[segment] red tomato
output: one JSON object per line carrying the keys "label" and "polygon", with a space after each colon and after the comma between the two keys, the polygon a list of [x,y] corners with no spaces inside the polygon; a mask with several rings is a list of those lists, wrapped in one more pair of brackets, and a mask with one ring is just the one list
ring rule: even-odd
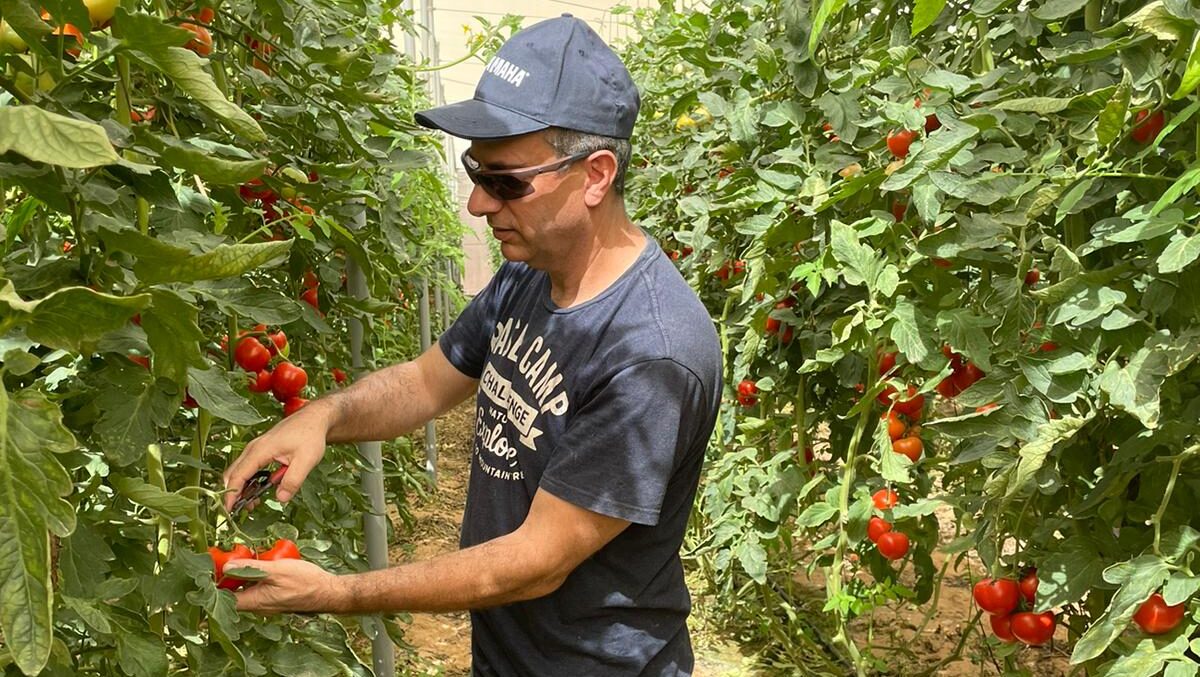
{"label": "red tomato", "polygon": [[897,400],[893,408],[896,411],[910,417],[919,417],[924,407],[925,399],[923,395],[917,394],[917,389],[913,386],[909,386],[906,399]]}
{"label": "red tomato", "polygon": [[1032,607],[1035,603],[1036,593],[1039,583],[1036,569],[1030,569],[1020,580],[1019,584],[1021,595],[1027,604]]}
{"label": "red tomato", "polygon": [[211,24],[215,18],[215,10],[210,7],[202,7],[195,16],[202,24]]}
{"label": "red tomato", "polygon": [[898,502],[898,495],[890,489],[884,488],[875,492],[872,497],[873,502],[876,508],[880,510],[885,510],[895,506]]}
{"label": "red tomato", "polygon": [[1040,646],[1048,642],[1053,637],[1056,621],[1055,615],[1050,611],[1039,614],[1028,612],[1020,612],[1013,614],[1010,618],[1010,627],[1013,635],[1023,643],[1033,646]]}
{"label": "red tomato", "polygon": [[944,398],[951,399],[957,396],[961,391],[955,382],[954,373],[939,382],[935,388],[938,393]]}
{"label": "red tomato", "polygon": [[896,531],[888,531],[880,535],[877,541],[877,547],[882,556],[890,560],[897,560],[902,558],[908,553],[910,544],[908,538],[904,533]]}
{"label": "red tomato", "polygon": [[264,369],[270,362],[271,354],[262,344],[256,336],[245,336],[237,343],[234,353],[235,362],[246,371],[258,372]]}
{"label": "red tomato", "polygon": [[69,240],[64,240],[62,244],[62,252],[65,254],[69,253],[75,246],[73,242]]}
{"label": "red tomato", "polygon": [[318,291],[316,287],[312,287],[306,289],[300,296],[301,300],[308,304],[315,310],[319,310]]}
{"label": "red tomato", "polygon": [[968,362],[961,370],[954,373],[953,378],[956,386],[960,391],[965,391],[976,382],[982,379],[986,375],[974,363]]}
{"label": "red tomato", "polygon": [[289,416],[299,410],[309,402],[306,398],[294,397],[284,403],[283,411],[285,417]]}
{"label": "red tomato", "polygon": [[737,399],[740,405],[744,407],[751,407],[757,405],[757,397],[750,395],[743,395],[739,394]]}
{"label": "red tomato", "polygon": [[912,142],[916,137],[916,132],[911,130],[890,131],[887,137],[887,146],[889,150],[896,158],[901,159],[905,158],[908,154]]}
{"label": "red tomato", "polygon": [[918,462],[923,451],[923,443],[919,437],[912,436],[899,439],[892,442],[893,452],[902,454],[906,456],[914,463]]}
{"label": "red tomato", "polygon": [[282,331],[267,335],[271,339],[271,343],[267,347],[271,355],[275,355],[283,351],[287,348],[288,342],[286,334]]}
{"label": "red tomato", "polygon": [[963,356],[959,353],[955,352],[948,344],[942,346],[942,354],[949,360],[952,371],[957,371],[961,369],[963,365]]}
{"label": "red tomato", "polygon": [[892,525],[882,518],[873,516],[869,519],[867,527],[867,534],[869,539],[874,543],[878,543],[879,538],[884,534],[892,531]]}
{"label": "red tomato", "polygon": [[214,563],[214,579],[217,583],[218,588],[230,590],[238,589],[244,582],[232,578],[226,579],[223,572],[227,562],[236,559],[254,559],[254,552],[244,545],[238,544],[228,551],[215,547],[209,547],[208,551]]}
{"label": "red tomato", "polygon": [[685,246],[681,248],[681,257],[685,258],[693,253],[694,249],[690,246]]}
{"label": "red tomato", "polygon": [[133,362],[141,366],[146,369],[150,369],[150,361],[148,357],[141,356],[137,355],[129,355],[128,358]]}
{"label": "red tomato", "polygon": [[1013,643],[1017,641],[1011,629],[1011,616],[1007,615],[990,615],[989,620],[993,633],[997,638],[1006,643]]}
{"label": "red tomato", "polygon": [[1160,593],[1155,593],[1149,598],[1143,602],[1135,613],[1133,619],[1144,633],[1156,635],[1168,633],[1179,625],[1186,613],[1186,604],[1168,606]]}
{"label": "red tomato", "polygon": [[1143,144],[1149,143],[1156,139],[1163,128],[1165,123],[1165,114],[1161,109],[1151,114],[1149,110],[1143,109],[1136,114],[1135,121],[1135,125],[1131,133],[1131,137],[1138,143]]}
{"label": "red tomato", "polygon": [[878,365],[878,370],[881,377],[889,373],[894,367],[896,363],[898,353],[893,351],[881,353]]}
{"label": "red tomato", "polygon": [[141,316],[139,312],[131,318],[131,322],[137,326],[141,326]]}
{"label": "red tomato", "polygon": [[278,365],[273,374],[271,381],[271,389],[275,397],[281,402],[286,402],[299,396],[308,382],[306,371],[302,368],[288,362],[283,362]]}
{"label": "red tomato", "polygon": [[738,394],[747,396],[758,394],[758,389],[754,380],[746,379],[739,383],[738,388]]}
{"label": "red tomato", "polygon": [[924,128],[927,134],[937,130],[941,127],[940,119],[938,118],[936,114],[930,114],[926,116]]}
{"label": "red tomato", "polygon": [[895,411],[890,411],[887,416],[887,431],[890,439],[894,441],[902,438],[907,430],[908,427],[905,421],[901,419]]}
{"label": "red tomato", "polygon": [[1036,268],[1031,268],[1025,276],[1024,280],[1025,286],[1031,286],[1036,285],[1040,281],[1041,277],[1040,271]]}
{"label": "red tomato", "polygon": [[792,326],[788,325],[789,326],[785,326],[783,331],[780,335],[780,342],[784,344],[790,343],[793,339],[794,331]]}
{"label": "red tomato", "polygon": [[1039,346],[1038,350],[1042,352],[1051,352],[1058,349],[1058,344],[1053,341],[1045,341]]}
{"label": "red tomato", "polygon": [[733,263],[732,272],[734,276],[740,275],[744,273],[746,268],[746,262],[743,260],[735,260]]}
{"label": "red tomato", "polygon": [[319,287],[319,280],[316,274],[311,270],[306,270],[303,276],[303,286],[305,289]]}
{"label": "red tomato", "polygon": [[894,200],[891,207],[891,212],[895,220],[898,222],[902,221],[908,208],[908,204],[906,202],[899,200]]}
{"label": "red tomato", "polygon": [[885,406],[890,406],[893,397],[897,392],[896,388],[888,384],[883,391],[881,391],[876,400]]}
{"label": "red tomato", "polygon": [[199,406],[197,401],[185,390],[185,397],[182,403],[184,407],[191,409],[195,409]]}
{"label": "red tomato", "polygon": [[212,36],[206,28],[192,23],[185,22],[180,24],[179,27],[191,32],[195,35],[184,47],[203,57],[209,56],[213,50],[213,43]]}
{"label": "red tomato", "polygon": [[344,371],[339,368],[334,367],[331,371],[332,376],[334,381],[339,385],[343,383],[347,380],[348,376]]}
{"label": "red tomato", "polygon": [[1018,607],[1019,599],[1019,591],[1017,581],[1008,578],[996,579],[987,578],[979,581],[974,585],[973,594],[975,600],[979,607],[990,614],[1006,616]]}
{"label": "red tomato", "polygon": [[265,204],[272,204],[278,200],[278,195],[272,190],[266,186],[261,178],[256,178],[251,180],[239,187],[239,194],[245,201],[250,202],[257,200],[261,201]]}
{"label": "red tomato", "polygon": [[931,260],[933,264],[938,267],[947,269],[952,267],[952,262],[946,259],[942,258],[935,258]]}
{"label": "red tomato", "polygon": [[268,370],[262,370],[251,376],[248,388],[250,392],[261,393],[271,392],[272,387],[273,373]]}
{"label": "red tomato", "polygon": [[287,539],[278,539],[272,548],[258,554],[256,559],[267,561],[274,561],[291,559],[298,560],[303,559],[296,544],[292,541]]}

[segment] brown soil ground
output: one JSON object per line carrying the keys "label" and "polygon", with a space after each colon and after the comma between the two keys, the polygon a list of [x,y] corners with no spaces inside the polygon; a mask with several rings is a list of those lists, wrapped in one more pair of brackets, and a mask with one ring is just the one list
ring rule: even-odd
{"label": "brown soil ground", "polygon": [[[963,628],[970,629],[976,611],[971,602],[970,581],[980,576],[974,565],[971,577],[965,569],[949,569],[936,601],[919,608],[912,605],[893,605],[876,610],[869,621],[857,621],[850,630],[860,648],[871,638],[877,656],[886,657],[892,675],[1003,675],[1004,658],[997,657],[977,630],[962,641]],[[413,502],[412,511],[418,523],[412,532],[401,537],[402,543],[392,547],[392,563],[428,558],[457,548],[458,532],[465,499],[472,435],[473,408],[469,401],[437,421],[439,478],[437,490]],[[400,675],[431,677],[462,677],[470,675],[470,625],[467,613],[415,614],[404,635],[415,651],[400,661]],[[696,652],[696,677],[752,677],[807,673],[803,671],[764,668],[756,649],[739,643],[732,632],[721,627],[722,610],[694,589],[695,610],[690,623]],[[1062,628],[1051,647],[1023,649],[1015,661],[1024,674],[1048,677],[1067,675],[1069,650]],[[803,595],[816,600],[824,599],[823,579],[797,577]],[[939,514],[945,542],[954,531],[948,514]],[[947,558],[935,552],[935,565],[941,568]],[[961,644],[958,660],[947,661]]]}

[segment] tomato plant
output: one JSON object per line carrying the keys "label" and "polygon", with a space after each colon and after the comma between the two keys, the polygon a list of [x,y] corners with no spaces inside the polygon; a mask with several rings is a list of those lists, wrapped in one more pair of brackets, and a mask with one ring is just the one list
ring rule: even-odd
{"label": "tomato plant", "polygon": [[[749,378],[761,385],[754,408],[726,405],[719,418],[691,532],[689,556],[722,608],[772,647],[772,662],[799,670],[862,675],[892,663],[855,624],[881,604],[876,585],[905,591],[897,605],[927,605],[949,574],[1016,582],[1020,599],[1010,615],[965,623],[956,652],[1010,673],[1059,627],[1072,663],[1090,674],[1128,674],[1145,665],[1184,673],[1199,662],[1180,648],[1139,640],[1128,620],[1154,591],[1194,612],[1200,537],[1193,518],[1200,475],[1200,240],[1196,192],[1198,17],[1186,3],[1131,1],[925,3],[747,3],[719,0],[694,11],[670,3],[633,13],[638,37],[624,53],[644,96],[629,188],[635,218],[671,249],[695,249],[675,264],[717,319],[730,386]],[[796,574],[820,568],[832,630],[822,638],[794,612],[806,597]],[[882,525],[871,496],[883,485],[904,496]],[[700,105],[712,119],[677,130],[676,121]],[[998,651],[988,634],[1006,639],[1008,621],[1024,642]],[[899,561],[881,556],[902,534],[912,546]],[[1021,594],[1021,573],[1036,564],[1037,594]],[[1197,633],[1194,615],[1184,614],[1178,637]],[[785,325],[795,328],[791,342],[775,340]],[[810,466],[802,454],[811,445],[821,461]],[[814,654],[833,664],[813,668]]]}

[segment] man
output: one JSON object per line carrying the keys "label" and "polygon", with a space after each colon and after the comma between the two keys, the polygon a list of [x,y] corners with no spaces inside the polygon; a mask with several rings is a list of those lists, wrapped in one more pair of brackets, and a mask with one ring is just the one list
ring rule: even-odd
{"label": "man", "polygon": [[290,465],[276,495],[288,500],[324,453],[325,443],[392,439],[447,411],[478,389],[475,439],[460,550],[429,561],[338,577],[305,562],[231,562],[226,567],[255,566],[269,578],[237,594],[239,609],[262,612],[313,611],[340,613],[472,610],[473,672],[478,675],[689,675],[694,664],[686,624],[690,603],[679,553],[720,398],[720,351],[712,320],[661,249],[627,218],[622,192],[639,97],[622,62],[585,23],[568,15],[531,26],[511,38],[488,65],[472,100],[418,113],[418,122],[474,141],[462,160],[474,183],[468,210],[487,219],[508,262],[432,348],[413,361],[379,370],[347,389],[316,400],[251,443],[226,473],[226,487],[239,490],[254,471],[274,461]]}

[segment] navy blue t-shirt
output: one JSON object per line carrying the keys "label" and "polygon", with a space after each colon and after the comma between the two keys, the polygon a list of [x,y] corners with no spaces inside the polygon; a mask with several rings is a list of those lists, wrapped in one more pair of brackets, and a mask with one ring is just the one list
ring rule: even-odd
{"label": "navy blue t-shirt", "polygon": [[679,553],[721,396],[721,355],[711,316],[657,244],[651,239],[634,264],[603,293],[584,303],[563,310],[552,302],[548,275],[519,263],[506,263],[438,342],[450,362],[466,375],[480,380],[469,485],[461,538],[464,549],[512,532],[523,523],[538,489],[586,509],[633,523],[570,574],[557,591],[538,599],[472,612],[473,673],[479,676],[690,675],[694,664],[686,620],[691,607]]}

